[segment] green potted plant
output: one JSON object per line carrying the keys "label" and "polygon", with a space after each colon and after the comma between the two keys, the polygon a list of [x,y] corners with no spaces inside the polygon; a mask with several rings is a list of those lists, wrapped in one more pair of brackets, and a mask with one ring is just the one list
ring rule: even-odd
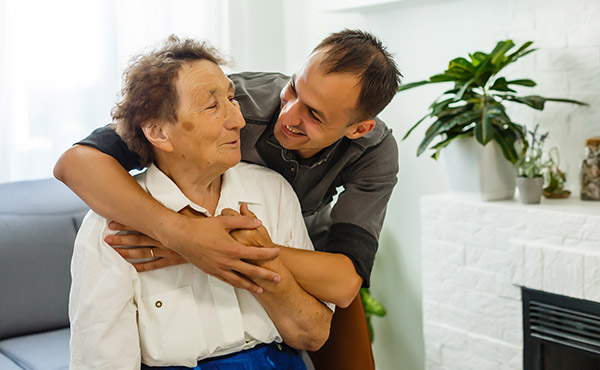
{"label": "green potted plant", "polygon": [[540,203],[544,182],[544,172],[549,167],[549,163],[543,159],[543,149],[545,141],[548,136],[548,132],[544,134],[538,135],[538,131],[539,125],[536,125],[533,131],[528,132],[531,137],[528,147],[521,155],[515,164],[518,175],[516,183],[519,190],[520,198],[521,202],[525,204],[536,204]]}
{"label": "green potted plant", "polygon": [[468,168],[479,167],[483,169],[505,167],[505,174],[500,175],[486,174],[476,177],[483,182],[487,179],[491,185],[501,182],[506,183],[502,190],[494,190],[487,200],[512,197],[515,185],[513,164],[518,160],[521,151],[525,151],[528,145],[522,125],[514,122],[507,113],[505,102],[512,102],[525,105],[537,110],[542,110],[547,101],[572,103],[582,105],[586,104],[575,100],[558,98],[548,98],[536,95],[519,96],[514,87],[533,87],[537,84],[531,79],[509,79],[498,75],[504,68],[537,49],[530,48],[532,41],[526,42],[514,51],[510,52],[515,46],[512,40],[499,41],[495,48],[489,53],[478,51],[468,55],[468,58],[461,57],[451,60],[447,69],[442,73],[432,76],[427,80],[402,85],[398,91],[404,91],[423,85],[448,82],[453,83],[453,87],[445,92],[430,105],[428,113],[409,129],[403,139],[407,138],[413,130],[426,120],[431,121],[417,150],[418,157],[428,148],[433,150],[432,158],[438,159],[441,150],[451,143],[465,142],[465,139],[482,145],[468,144],[477,147],[483,146],[498,153],[490,154],[469,152],[464,157],[472,159],[490,157],[507,163],[477,163],[461,166]]}
{"label": "green potted plant", "polygon": [[361,288],[359,291],[363,305],[363,310],[364,308],[371,344],[374,340],[374,332],[371,320],[373,316],[383,317],[387,314],[386,310],[380,302],[374,298],[372,296],[368,288]]}
{"label": "green potted plant", "polygon": [[550,149],[548,156],[548,166],[544,176],[544,182],[543,195],[547,198],[556,199],[569,197],[571,193],[570,191],[565,189],[566,175],[560,168],[560,159],[558,149],[554,147]]}

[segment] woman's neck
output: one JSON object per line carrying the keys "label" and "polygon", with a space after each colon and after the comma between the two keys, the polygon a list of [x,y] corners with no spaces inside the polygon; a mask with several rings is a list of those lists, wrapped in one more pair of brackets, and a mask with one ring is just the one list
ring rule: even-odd
{"label": "woman's neck", "polygon": [[206,168],[200,168],[194,164],[185,163],[181,160],[177,161],[158,160],[157,165],[163,173],[164,173],[174,182],[187,198],[206,209],[211,215],[215,215],[217,205],[220,198],[220,194],[222,181],[222,175],[225,171],[224,169]]}

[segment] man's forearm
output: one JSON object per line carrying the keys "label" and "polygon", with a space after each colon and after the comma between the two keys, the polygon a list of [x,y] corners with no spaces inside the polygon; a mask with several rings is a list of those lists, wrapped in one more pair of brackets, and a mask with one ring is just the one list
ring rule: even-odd
{"label": "man's forearm", "polygon": [[263,267],[271,269],[279,273],[282,280],[277,284],[269,282],[263,283],[264,293],[255,295],[261,303],[275,324],[285,343],[296,349],[314,351],[318,350],[328,338],[332,315],[332,311],[321,302],[305,291],[298,285],[289,271],[279,260],[274,260],[259,264]]}
{"label": "man's forearm", "polygon": [[54,176],[64,183],[74,192],[95,212],[102,216],[133,228],[164,243],[166,238],[161,234],[167,223],[175,224],[181,216],[163,206],[140,187],[135,180],[114,158],[88,146],[76,145],[68,150],[61,156],[54,169]]}
{"label": "man's forearm", "polygon": [[355,298],[362,284],[362,278],[358,275],[352,262],[349,258],[342,254],[321,252],[284,247],[280,247],[281,251],[280,257],[285,265],[293,275],[298,284],[308,292],[314,296],[322,300],[334,303],[338,306],[344,308],[348,306]]}
{"label": "man's forearm", "polygon": [[277,256],[280,250],[260,248],[246,248],[231,238],[228,230],[240,228],[254,228],[258,226],[256,221],[244,216],[230,217],[195,218],[179,214],[165,207],[145,192],[121,165],[115,159],[91,147],[79,145],[71,148],[60,158],[55,168],[55,177],[66,184],[97,213],[157,240],[161,245],[178,253],[186,260],[207,273],[228,282],[234,286],[255,292],[261,289],[240,275],[255,276],[272,281],[278,277],[274,272],[247,263],[242,259],[268,259]]}

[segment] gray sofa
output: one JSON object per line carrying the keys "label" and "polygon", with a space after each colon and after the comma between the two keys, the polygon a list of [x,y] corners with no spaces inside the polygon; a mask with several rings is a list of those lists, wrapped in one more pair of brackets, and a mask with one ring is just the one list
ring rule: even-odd
{"label": "gray sofa", "polygon": [[75,237],[82,220],[88,209],[84,203],[62,184],[54,179],[39,180],[0,184],[0,370],[24,369],[49,370],[68,369],[69,359],[68,299],[70,284],[70,261]]}

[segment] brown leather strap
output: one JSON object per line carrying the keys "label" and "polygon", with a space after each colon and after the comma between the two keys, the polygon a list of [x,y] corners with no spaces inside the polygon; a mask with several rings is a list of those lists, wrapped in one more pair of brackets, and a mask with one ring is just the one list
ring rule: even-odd
{"label": "brown leather strap", "polygon": [[337,308],[332,320],[330,335],[329,339],[319,351],[315,352],[309,352],[311,359],[316,370],[374,370],[375,368],[366,319],[360,295],[357,295],[354,301],[345,309]]}

